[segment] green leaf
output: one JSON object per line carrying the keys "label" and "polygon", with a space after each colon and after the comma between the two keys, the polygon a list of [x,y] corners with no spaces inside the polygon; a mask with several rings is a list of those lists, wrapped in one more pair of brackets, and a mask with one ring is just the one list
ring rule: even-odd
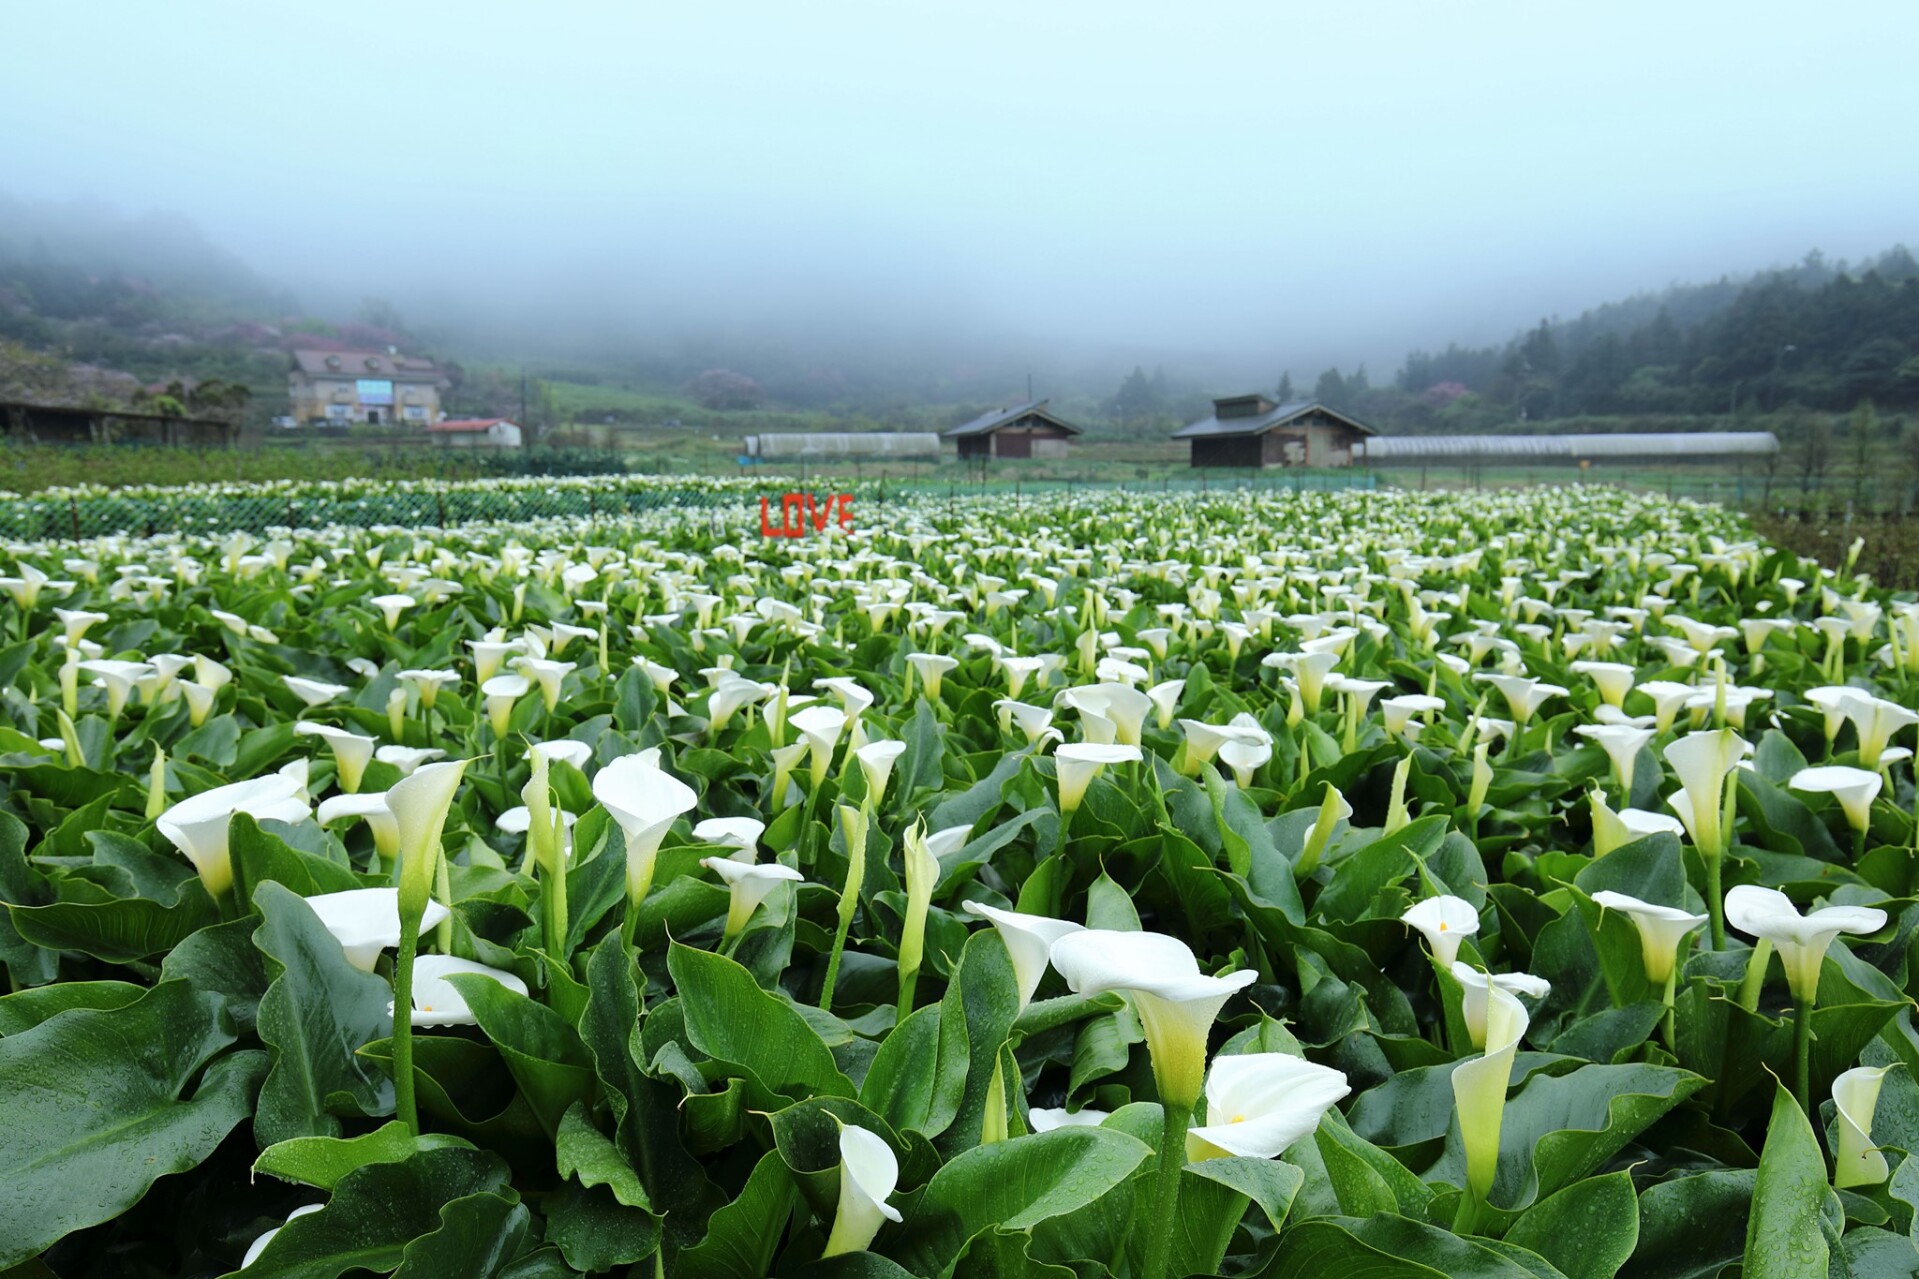
{"label": "green leaf", "polygon": [[1811,1124],[1790,1093],[1781,1085],[1775,1087],[1774,1105],[1754,1187],[1743,1260],[1742,1279],[1825,1279],[1829,1264],[1829,1247],[1819,1221],[1830,1194],[1824,1160]]}
{"label": "green leaf", "polygon": [[1707,1172],[1678,1178],[1651,1186],[1640,1196],[1638,1240],[1629,1273],[1639,1279],[1710,1279],[1741,1260],[1756,1174],[1752,1169]]}
{"label": "green leaf", "polygon": [[560,1177],[576,1177],[584,1187],[608,1186],[619,1203],[630,1207],[650,1210],[651,1203],[633,1168],[623,1158],[611,1140],[592,1126],[583,1104],[575,1103],[563,1117],[556,1138],[556,1165]]}
{"label": "green leaf", "polygon": [[[1676,1068],[1636,1063],[1623,1065],[1585,1065],[1565,1075],[1536,1074],[1507,1102],[1502,1123],[1498,1172],[1490,1198],[1496,1206],[1520,1210],[1595,1171],[1640,1133],[1708,1082],[1700,1077]],[[1464,1185],[1464,1160],[1455,1123],[1442,1161],[1422,1175]]]}
{"label": "green leaf", "polygon": [[348,964],[341,946],[305,902],[281,885],[270,880],[257,886],[253,900],[262,915],[254,943],[268,959],[272,980],[258,1008],[258,1034],[274,1052],[274,1065],[261,1090],[254,1125],[255,1139],[265,1147],[297,1136],[340,1136],[339,1112],[346,1107],[368,1117],[392,1112],[393,1085],[375,1065],[357,1055],[361,1047],[392,1034],[392,991],[384,980]]}
{"label": "green leaf", "polygon": [[944,1020],[944,1003],[919,1008],[886,1035],[872,1061],[860,1089],[860,1101],[897,1130],[912,1130],[929,1137],[937,1136],[952,1119],[965,1088],[967,1059],[964,1050],[964,1026],[957,1031],[957,1043],[942,1051],[943,1042],[953,1039]]}
{"label": "green leaf", "polygon": [[470,1276],[491,1276],[522,1252],[533,1221],[527,1208],[510,1196],[483,1192],[450,1201],[441,1208],[439,1228],[408,1243],[392,1279],[466,1279]]}
{"label": "green leaf", "polygon": [[183,982],[166,982],[135,1002],[113,1010],[75,1010],[0,1041],[0,1096],[5,1098],[6,1122],[0,1125],[0,1267],[28,1260],[70,1232],[115,1218],[139,1201],[157,1178],[196,1167],[249,1113],[268,1058],[260,1052],[231,1053],[200,1070],[236,1038],[218,997],[196,991]]}
{"label": "green leaf", "polygon": [[245,1273],[248,1279],[333,1279],[354,1269],[390,1272],[407,1259],[408,1246],[466,1218],[465,1212],[443,1217],[444,1208],[477,1195],[511,1199],[505,1164],[494,1154],[470,1149],[425,1150],[401,1162],[369,1164],[344,1176],[321,1211],[296,1218],[283,1226]]}
{"label": "green leaf", "polygon": [[1398,1216],[1380,1215],[1366,1219],[1342,1218],[1313,1218],[1285,1231],[1271,1267],[1263,1273],[1271,1279],[1421,1279],[1534,1279],[1559,1273],[1542,1260],[1525,1266],[1477,1240],[1457,1236],[1439,1228]]}
{"label": "green leaf", "polygon": [[601,1095],[615,1117],[614,1139],[629,1164],[637,1171],[650,1200],[665,1217],[665,1226],[677,1245],[684,1247],[697,1240],[707,1182],[704,1172],[682,1144],[675,1110],[684,1093],[677,1087],[650,1077],[638,1062],[640,1010],[639,996],[628,951],[616,931],[608,934],[593,951],[588,964],[588,1000],[578,1029],[601,1085]]}
{"label": "green leaf", "polygon": [[1395,1158],[1354,1133],[1336,1109],[1325,1114],[1312,1137],[1341,1208],[1347,1216],[1362,1217],[1384,1212],[1420,1217],[1435,1192]]}
{"label": "green leaf", "polygon": [[1280,1229],[1305,1178],[1304,1172],[1296,1166],[1276,1160],[1235,1157],[1205,1159],[1187,1166],[1185,1172],[1230,1188],[1259,1206],[1273,1230]]}
{"label": "green leaf", "polygon": [[286,1181],[331,1190],[349,1173],[369,1164],[401,1162],[422,1150],[469,1145],[461,1139],[447,1134],[423,1134],[415,1138],[404,1123],[396,1119],[369,1133],[353,1138],[323,1137],[297,1137],[274,1144],[262,1152],[253,1165],[253,1172],[276,1177]]}
{"label": "green leaf", "polygon": [[197,931],[219,920],[215,905],[196,881],[183,887],[178,905],[168,906],[142,897],[93,902],[56,902],[41,906],[8,905],[13,927],[24,940],[48,949],[80,952],[109,963],[126,964],[168,951]]}
{"label": "green leaf", "polygon": [[[964,1086],[955,1104],[948,1082],[936,1093],[935,1120],[953,1102],[952,1119],[934,1134],[942,1154],[951,1155],[977,1143],[982,1132],[987,1094],[998,1057],[1017,1016],[1018,993],[1009,953],[993,928],[976,929],[968,937],[941,1003],[941,1032],[937,1070],[941,1081],[951,1081],[957,1073]],[[953,1062],[964,1059],[964,1070],[956,1072]]]}
{"label": "green leaf", "polygon": [[955,1156],[932,1178],[912,1217],[899,1232],[903,1237],[889,1252],[917,1274],[939,1274],[975,1233],[992,1226],[1016,1231],[1087,1206],[1121,1183],[1151,1156],[1151,1148],[1138,1139],[1106,1128],[1071,1127],[976,1147]]}
{"label": "green leaf", "polygon": [[59,1014],[74,1009],[111,1010],[131,1004],[147,993],[147,988],[129,983],[114,981],[92,981],[88,982],[66,982],[23,991],[0,998],[0,1037],[17,1034],[30,1029]]}
{"label": "green leaf", "polygon": [[1639,1234],[1639,1208],[1630,1175],[1622,1171],[1573,1183],[1531,1207],[1508,1229],[1503,1239],[1545,1257],[1570,1279],[1613,1279],[1632,1256]]}
{"label": "green leaf", "polygon": [[857,1090],[838,1069],[829,1048],[798,1011],[760,988],[746,969],[728,958],[672,943],[667,962],[685,1012],[687,1035],[693,1046],[759,1090],[755,1108],[776,1109],[779,1095],[795,1100],[821,1094],[852,1098]]}
{"label": "green leaf", "polygon": [[655,1253],[660,1245],[660,1223],[651,1213],[622,1204],[607,1186],[588,1189],[569,1184],[547,1208],[546,1240],[558,1246],[570,1267],[594,1274],[641,1261]]}
{"label": "green leaf", "polygon": [[778,1151],[769,1151],[760,1158],[738,1196],[711,1214],[705,1236],[698,1245],[680,1254],[676,1273],[684,1279],[761,1279],[769,1273],[796,1198],[792,1180]]}
{"label": "green leaf", "polygon": [[568,1107],[591,1096],[594,1084],[591,1061],[575,1030],[555,1012],[484,974],[452,974],[447,980],[467,1002],[483,1032],[492,1042],[549,1136],[556,1133]]}

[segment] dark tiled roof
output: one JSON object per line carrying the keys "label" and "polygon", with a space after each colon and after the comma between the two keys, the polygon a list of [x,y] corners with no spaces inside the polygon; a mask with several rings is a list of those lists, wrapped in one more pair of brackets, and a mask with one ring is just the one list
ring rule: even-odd
{"label": "dark tiled roof", "polygon": [[1047,399],[1041,399],[1013,407],[992,410],[968,422],[942,432],[944,439],[987,434],[1029,416],[1037,417],[1072,434],[1082,434],[1082,429],[1046,411]]}
{"label": "dark tiled roof", "polygon": [[1317,411],[1368,436],[1378,434],[1373,429],[1316,401],[1294,401],[1254,416],[1220,418],[1216,415],[1187,425],[1174,433],[1172,439],[1187,439],[1243,436],[1262,434],[1310,411]]}
{"label": "dark tiled roof", "polygon": [[297,369],[307,375],[402,380],[438,380],[441,375],[437,366],[429,359],[379,352],[336,351],[302,348],[292,352]]}

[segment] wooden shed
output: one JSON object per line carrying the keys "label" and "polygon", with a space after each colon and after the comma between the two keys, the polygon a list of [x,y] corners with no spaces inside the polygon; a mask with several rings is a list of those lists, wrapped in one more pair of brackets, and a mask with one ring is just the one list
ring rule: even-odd
{"label": "wooden shed", "polygon": [[1215,399],[1213,416],[1181,428],[1171,438],[1191,441],[1191,464],[1196,467],[1260,468],[1265,467],[1348,467],[1354,464],[1356,446],[1377,433],[1371,428],[1314,400],[1277,405],[1259,394]]}
{"label": "wooden shed", "polygon": [[961,460],[1006,459],[1065,459],[1071,438],[1082,433],[1080,428],[1057,417],[1047,409],[1048,401],[1043,399],[1013,407],[993,410],[943,433],[943,438],[955,440]]}

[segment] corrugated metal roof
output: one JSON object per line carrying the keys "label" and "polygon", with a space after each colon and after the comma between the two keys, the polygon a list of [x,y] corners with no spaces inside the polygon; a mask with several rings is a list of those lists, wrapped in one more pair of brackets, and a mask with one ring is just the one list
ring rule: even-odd
{"label": "corrugated metal roof", "polygon": [[854,432],[838,433],[792,433],[745,436],[743,452],[748,456],[766,458],[807,457],[939,457],[941,450],[940,436],[930,433]]}
{"label": "corrugated metal roof", "polygon": [[942,433],[942,438],[956,438],[989,433],[1029,415],[1040,417],[1050,424],[1076,435],[1082,433],[1082,429],[1046,411],[1047,399],[1040,399],[1014,407],[992,410]]}
{"label": "corrugated metal roof", "polygon": [[1773,454],[1781,447],[1773,432],[1688,432],[1540,435],[1452,435],[1376,437],[1364,443],[1364,459],[1374,462],[1473,457],[1568,460],[1631,457],[1698,457]]}
{"label": "corrugated metal roof", "polygon": [[1316,410],[1368,436],[1377,435],[1373,429],[1315,400],[1289,402],[1257,416],[1220,418],[1216,415],[1183,427],[1172,435],[1172,439],[1187,439],[1242,436],[1261,434],[1305,413]]}

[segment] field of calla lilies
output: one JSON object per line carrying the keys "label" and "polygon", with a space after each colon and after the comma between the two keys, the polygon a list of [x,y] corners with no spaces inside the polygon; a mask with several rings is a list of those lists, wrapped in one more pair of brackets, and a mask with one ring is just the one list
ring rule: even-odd
{"label": "field of calla lilies", "polygon": [[1919,1273],[1919,1031],[1912,1020],[1919,607],[1850,572],[1774,551],[1723,509],[1589,488],[1458,494],[1396,492],[897,502],[854,532],[762,540],[755,506],[717,519],[664,509],[590,521],[0,545],[0,962],[0,1272],[8,1276],[635,1276],[1312,1277],[1892,1276]]}

